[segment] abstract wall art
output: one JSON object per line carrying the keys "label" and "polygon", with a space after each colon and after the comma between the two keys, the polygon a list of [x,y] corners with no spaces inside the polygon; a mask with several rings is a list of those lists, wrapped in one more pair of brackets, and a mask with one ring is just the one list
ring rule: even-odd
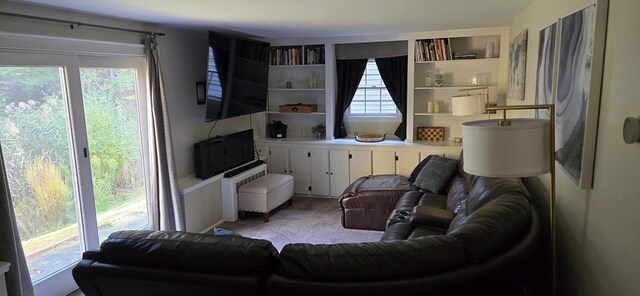
{"label": "abstract wall art", "polygon": [[[554,75],[556,54],[555,54],[557,31],[557,23],[554,23],[539,32],[539,38],[536,89],[536,104],[552,104],[555,91],[554,86]],[[537,110],[539,118],[548,119],[550,118],[548,109]]]}
{"label": "abstract wall art", "polygon": [[508,84],[507,99],[524,100],[525,84],[526,49],[527,47],[527,30],[525,29],[517,35],[510,45],[509,60],[509,77]]}
{"label": "abstract wall art", "polygon": [[556,104],[556,122],[555,126],[556,142],[556,159],[564,171],[583,189],[592,188],[593,173],[599,108],[606,26],[606,20],[608,4],[606,0],[598,0],[597,4],[591,5],[581,10],[560,19],[560,36]]}

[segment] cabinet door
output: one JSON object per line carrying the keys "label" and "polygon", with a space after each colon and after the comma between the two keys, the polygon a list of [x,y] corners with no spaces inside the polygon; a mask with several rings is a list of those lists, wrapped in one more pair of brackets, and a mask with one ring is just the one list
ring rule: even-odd
{"label": "cabinet door", "polygon": [[349,160],[349,181],[352,182],[360,177],[365,176],[370,176],[372,173],[372,166],[371,151],[367,150],[351,150],[350,153],[351,156]]}
{"label": "cabinet door", "polygon": [[396,165],[396,174],[404,176],[409,177],[414,168],[417,166],[421,159],[420,156],[420,152],[410,151],[397,151],[396,154],[397,158]]}
{"label": "cabinet door", "polygon": [[266,146],[262,145],[256,145],[256,151],[258,155],[259,159],[268,162],[268,150]]}
{"label": "cabinet door", "polygon": [[396,174],[396,160],[395,162],[396,152],[394,151],[383,151],[375,150],[371,153],[373,154],[372,159],[372,175],[392,174]]}
{"label": "cabinet door", "polygon": [[331,150],[329,153],[329,157],[330,195],[335,197],[340,196],[349,185],[350,184],[349,175],[349,150]]}
{"label": "cabinet door", "polygon": [[330,193],[329,150],[327,149],[310,149],[311,157],[310,162],[311,166],[310,170],[311,180],[311,194],[321,196],[329,196],[331,192]]}
{"label": "cabinet door", "polygon": [[285,174],[289,174],[289,166],[288,147],[270,147],[269,152],[269,162],[268,170],[270,173]]}
{"label": "cabinet door", "polygon": [[294,193],[307,195],[309,194],[310,178],[310,167],[309,152],[307,148],[290,148],[290,172],[294,179]]}

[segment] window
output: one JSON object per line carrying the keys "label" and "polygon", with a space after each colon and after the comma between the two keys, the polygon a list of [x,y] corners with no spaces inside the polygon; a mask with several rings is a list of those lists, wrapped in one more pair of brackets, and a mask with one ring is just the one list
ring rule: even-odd
{"label": "window", "polygon": [[347,113],[350,118],[366,117],[370,118],[375,116],[377,120],[382,117],[389,119],[400,120],[400,114],[387,89],[381,77],[375,61],[375,59],[369,59],[364,73]]}

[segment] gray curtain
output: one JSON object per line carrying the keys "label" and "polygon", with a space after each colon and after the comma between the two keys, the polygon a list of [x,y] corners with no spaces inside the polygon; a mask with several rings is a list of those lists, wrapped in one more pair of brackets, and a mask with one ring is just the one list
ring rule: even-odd
{"label": "gray curtain", "polygon": [[2,261],[10,263],[9,271],[5,274],[7,287],[8,295],[34,295],[33,288],[28,268],[22,247],[14,212],[12,202],[8,180],[1,148],[0,149],[0,261]]}
{"label": "gray curtain", "polygon": [[150,136],[150,149],[152,201],[152,209],[154,217],[154,228],[162,230],[186,231],[183,205],[179,191],[170,127],[166,98],[164,90],[163,78],[160,65],[157,41],[154,35],[149,35],[145,40],[145,48],[147,59],[149,80],[150,116],[149,132]]}

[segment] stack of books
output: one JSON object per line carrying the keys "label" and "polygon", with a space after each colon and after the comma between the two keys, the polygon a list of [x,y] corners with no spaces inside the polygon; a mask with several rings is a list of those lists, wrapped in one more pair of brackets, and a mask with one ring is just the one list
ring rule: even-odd
{"label": "stack of books", "polygon": [[448,38],[435,38],[437,39],[416,40],[415,47],[415,61],[436,61],[453,60],[451,52],[450,43]]}
{"label": "stack of books", "polygon": [[453,58],[454,60],[467,59],[475,59],[476,57],[476,52],[466,51],[462,52],[454,52],[453,54]]}

